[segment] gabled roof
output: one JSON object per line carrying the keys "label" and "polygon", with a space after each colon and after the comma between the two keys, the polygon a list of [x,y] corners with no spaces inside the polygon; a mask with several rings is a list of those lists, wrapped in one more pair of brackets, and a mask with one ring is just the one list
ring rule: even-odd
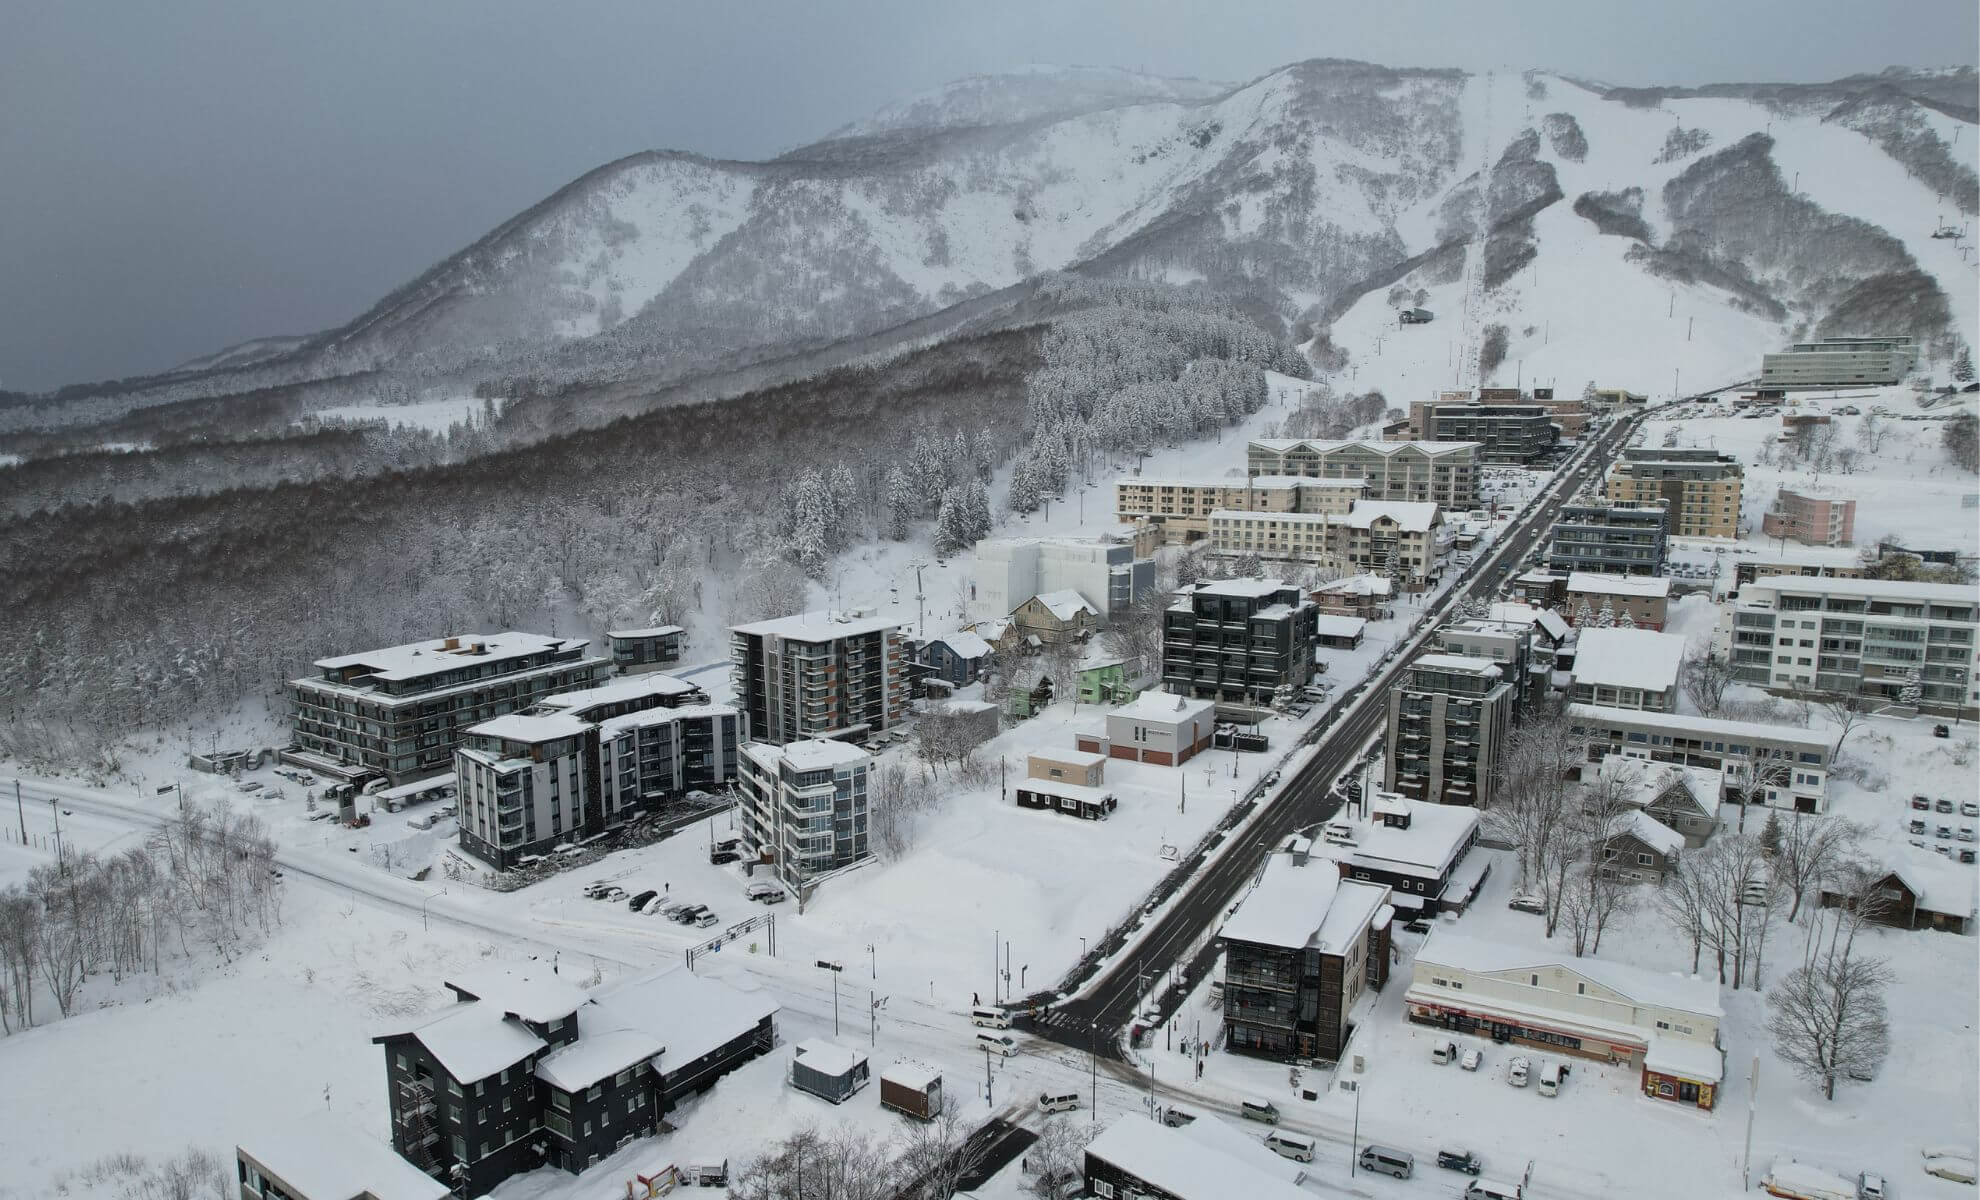
{"label": "gabled roof", "polygon": [[501,1011],[534,1023],[545,1023],[575,1013],[586,999],[584,992],[550,972],[538,969],[493,966],[478,968],[454,975],[446,980],[446,986],[466,999],[483,1001]]}
{"label": "gabled roof", "polygon": [[1684,846],[1683,836],[1660,822],[1640,808],[1633,808],[1617,816],[1611,825],[1608,836],[1612,838],[1626,836],[1633,838],[1658,854],[1668,857],[1679,852]]}
{"label": "gabled roof", "polygon": [[1442,965],[1452,969],[1487,974],[1539,967],[1560,967],[1628,998],[1631,1002],[1681,1010],[1713,1017],[1723,1017],[1718,982],[1702,977],[1652,971],[1594,957],[1577,958],[1550,946],[1534,947],[1495,942],[1438,927],[1426,940],[1415,956],[1419,965]]}
{"label": "gabled roof", "polygon": [[939,635],[930,640],[930,644],[940,643],[944,645],[958,658],[965,660],[972,660],[988,656],[992,651],[992,647],[984,638],[975,633],[966,631],[958,631]]}
{"label": "gabled roof", "polygon": [[319,1113],[243,1140],[239,1148],[297,1194],[311,1200],[359,1200],[360,1196],[383,1200],[442,1200],[450,1194],[447,1185],[426,1175],[394,1151],[390,1145],[360,1132],[341,1118]]}
{"label": "gabled roof", "polygon": [[1071,589],[1063,589],[1049,593],[1043,593],[1030,598],[1026,603],[1033,601],[1051,613],[1053,617],[1061,622],[1072,622],[1081,611],[1093,616],[1098,616],[1097,610],[1076,591]]}
{"label": "gabled roof", "polygon": [[1976,883],[1973,869],[1952,863],[1935,854],[1910,847],[1897,847],[1890,861],[1890,873],[1897,876],[1916,897],[1919,909],[1970,919],[1976,912]]}
{"label": "gabled roof", "polygon": [[1567,637],[1571,628],[1563,617],[1551,610],[1513,602],[1495,602],[1489,606],[1488,615],[1491,620],[1524,624],[1540,628],[1557,644]]}
{"label": "gabled roof", "polygon": [[1236,1136],[1233,1130],[1228,1147],[1208,1131],[1190,1135],[1195,1126],[1219,1120],[1208,1115],[1181,1129],[1172,1129],[1133,1113],[1122,1116],[1087,1147],[1087,1154],[1117,1167],[1181,1200],[1221,1200],[1238,1195],[1248,1200],[1310,1200],[1311,1195],[1286,1175],[1305,1176],[1296,1165],[1281,1159],[1276,1167],[1262,1160],[1277,1156]]}
{"label": "gabled roof", "polygon": [[535,1072],[536,1077],[567,1093],[581,1091],[612,1075],[653,1058],[666,1048],[652,1032],[636,1029],[616,1029],[596,1033],[584,1032],[578,1041],[565,1044],[537,1061]]}
{"label": "gabled roof", "polygon": [[1596,782],[1617,784],[1613,794],[1621,802],[1647,808],[1676,790],[1705,816],[1716,817],[1721,801],[1721,772],[1708,768],[1652,761],[1611,752],[1603,756],[1595,772]]}
{"label": "gabled roof", "polygon": [[1377,596],[1386,597],[1393,594],[1394,582],[1385,576],[1364,573],[1334,581],[1315,588],[1313,594],[1337,594],[1359,596]]}
{"label": "gabled roof", "polygon": [[458,1003],[404,1032],[418,1041],[454,1079],[466,1084],[484,1079],[544,1049],[548,1044],[496,1007],[478,1000]]}
{"label": "gabled roof", "polygon": [[1440,507],[1433,502],[1357,500],[1349,514],[1337,519],[1355,528],[1369,528],[1378,520],[1385,519],[1394,522],[1402,531],[1419,533],[1426,532],[1438,523],[1440,518]]}

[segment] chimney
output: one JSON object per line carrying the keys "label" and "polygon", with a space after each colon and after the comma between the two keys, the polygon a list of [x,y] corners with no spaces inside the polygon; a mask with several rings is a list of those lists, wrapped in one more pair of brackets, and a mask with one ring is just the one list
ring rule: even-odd
{"label": "chimney", "polygon": [[443,643],[442,650],[451,651],[458,650],[460,646],[460,641],[459,637],[447,637]]}

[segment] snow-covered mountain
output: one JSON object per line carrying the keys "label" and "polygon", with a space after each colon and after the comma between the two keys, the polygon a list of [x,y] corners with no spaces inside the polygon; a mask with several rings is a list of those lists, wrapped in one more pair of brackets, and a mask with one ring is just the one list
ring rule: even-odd
{"label": "snow-covered mountain", "polygon": [[397,290],[355,320],[282,354],[121,390],[123,407],[368,371],[478,379],[675,378],[873,333],[1059,269],[1119,273],[1229,291],[1264,322],[1319,333],[1369,291],[1475,277],[1480,297],[1558,261],[1613,257],[1618,292],[1641,280],[1706,289],[1730,310],[1757,316],[1766,341],[1831,328],[1903,329],[1931,339],[1941,355],[1974,323],[1972,268],[1932,229],[1980,210],[1972,111],[1947,98],[1974,93],[1973,72],[1862,77],[1814,87],[1746,85],[1687,90],[1612,89],[1550,75],[1486,76],[1321,59],[1292,65],[1238,87],[1099,69],[1045,70],[961,81],[768,162],[730,162],[671,152],[642,153],[595,169]]}

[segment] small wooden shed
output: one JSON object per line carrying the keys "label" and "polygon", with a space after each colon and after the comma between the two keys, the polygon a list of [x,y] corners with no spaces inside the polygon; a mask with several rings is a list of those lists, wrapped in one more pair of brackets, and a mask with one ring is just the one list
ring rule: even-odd
{"label": "small wooden shed", "polygon": [[835,1104],[842,1103],[865,1086],[870,1078],[867,1054],[826,1039],[810,1039],[795,1046],[789,1080],[792,1086],[818,1096]]}

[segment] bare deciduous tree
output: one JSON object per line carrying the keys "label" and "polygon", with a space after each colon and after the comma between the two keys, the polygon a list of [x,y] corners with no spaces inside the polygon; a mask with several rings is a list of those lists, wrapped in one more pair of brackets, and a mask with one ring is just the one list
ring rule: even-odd
{"label": "bare deciduous tree", "polygon": [[1881,959],[1848,957],[1794,968],[1768,993],[1769,1027],[1776,1051],[1802,1077],[1821,1088],[1826,1099],[1834,1100],[1837,1076],[1872,1077],[1881,1066],[1889,1051],[1889,1026],[1882,992],[1893,976]]}
{"label": "bare deciduous tree", "polygon": [[1867,831],[1862,825],[1835,814],[1817,815],[1797,812],[1782,826],[1778,850],[1774,857],[1775,877],[1791,897],[1789,923],[1796,921],[1809,890],[1836,876],[1854,859]]}
{"label": "bare deciduous tree", "polygon": [[1726,693],[1736,680],[1736,673],[1730,660],[1709,652],[1704,655],[1690,658],[1685,661],[1681,674],[1682,686],[1687,696],[1703,715],[1717,715],[1724,707]]}

